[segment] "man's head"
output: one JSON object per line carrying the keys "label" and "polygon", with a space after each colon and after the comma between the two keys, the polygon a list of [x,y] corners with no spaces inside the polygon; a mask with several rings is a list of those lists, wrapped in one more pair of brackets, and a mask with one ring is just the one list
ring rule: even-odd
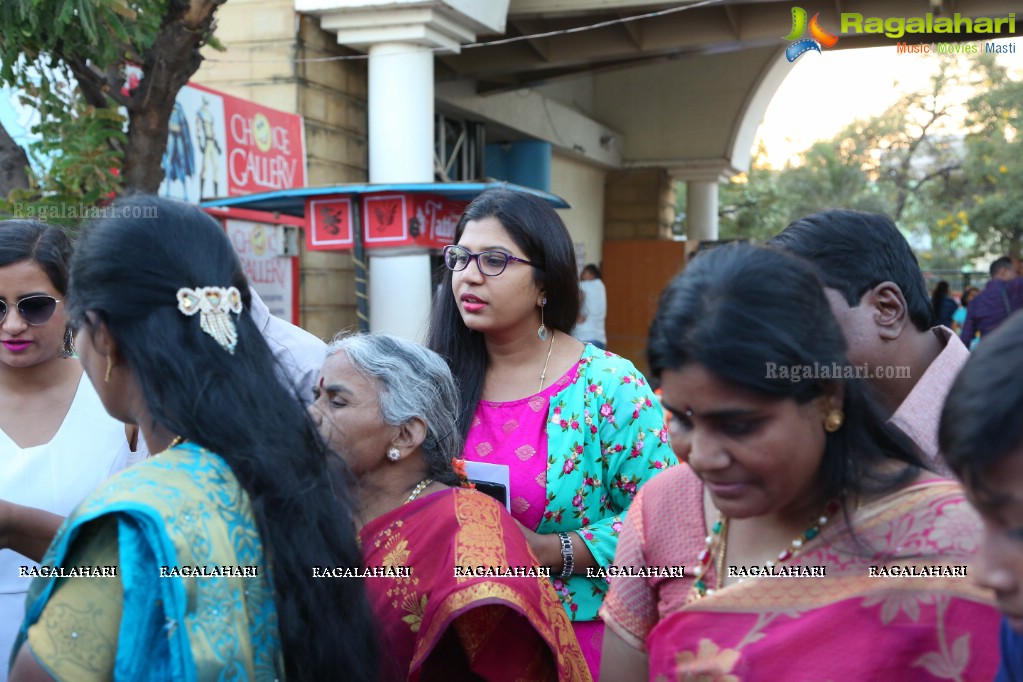
{"label": "man's head", "polygon": [[798,219],[769,241],[769,245],[785,249],[815,264],[825,285],[825,292],[847,340],[850,362],[878,364],[890,361],[891,342],[896,342],[905,334],[928,332],[932,324],[933,310],[923,277],[909,244],[892,221],[885,215],[847,210],[829,210]]}
{"label": "man's head", "polygon": [[1000,609],[1008,616],[1014,628],[1023,630],[1023,545],[1020,528],[1023,524],[1023,422],[1019,417],[1023,412],[1023,349],[1017,341],[1023,333],[1023,314],[1017,313],[980,343],[957,378],[946,400],[941,418],[939,438],[942,453],[951,468],[963,482],[970,500],[979,511],[984,523],[984,532],[977,570],[978,582],[994,590]]}
{"label": "man's head", "polygon": [[992,262],[989,268],[991,279],[1004,280],[1009,280],[1017,277],[1016,268],[1013,259],[1008,256],[1003,256]]}
{"label": "man's head", "polygon": [[580,279],[585,281],[590,280],[600,279],[601,275],[599,268],[595,264],[592,263],[585,265],[580,276]]}

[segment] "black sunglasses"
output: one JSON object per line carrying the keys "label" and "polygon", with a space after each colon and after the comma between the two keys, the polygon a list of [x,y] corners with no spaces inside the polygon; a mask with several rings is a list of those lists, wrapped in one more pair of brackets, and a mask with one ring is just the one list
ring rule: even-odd
{"label": "black sunglasses", "polygon": [[[50,320],[56,309],[56,305],[61,301],[51,296],[39,294],[28,296],[18,300],[15,305],[19,315],[28,325],[39,326],[44,324]],[[5,318],[10,306],[7,302],[0,300],[0,323]]]}

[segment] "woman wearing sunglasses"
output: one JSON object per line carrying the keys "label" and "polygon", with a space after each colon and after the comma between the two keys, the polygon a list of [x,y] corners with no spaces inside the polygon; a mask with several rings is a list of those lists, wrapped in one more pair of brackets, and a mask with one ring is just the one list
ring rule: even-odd
{"label": "woman wearing sunglasses", "polygon": [[73,352],[73,338],[69,327],[65,301],[72,244],[62,230],[33,220],[0,221],[0,680],[6,680],[8,657],[24,612],[25,594],[30,581],[20,575],[23,566],[30,572],[43,555],[61,520],[90,492],[113,473],[125,467],[131,453],[123,424],[109,417]]}
{"label": "woman wearing sunglasses", "polygon": [[587,571],[611,564],[625,512],[637,490],[653,475],[677,462],[670,448],[660,408],[642,374],[628,361],[570,336],[579,312],[578,276],[572,239],[557,213],[545,201],[528,194],[501,189],[484,192],[467,207],[456,228],[456,244],[444,248],[445,283],[435,301],[428,345],[447,359],[461,389],[458,425],[466,439],[465,458],[509,467],[511,508],[541,566],[549,566],[556,590],[573,623],[592,675],[597,678],[603,627],[596,615],[608,586],[604,576],[587,577]]}

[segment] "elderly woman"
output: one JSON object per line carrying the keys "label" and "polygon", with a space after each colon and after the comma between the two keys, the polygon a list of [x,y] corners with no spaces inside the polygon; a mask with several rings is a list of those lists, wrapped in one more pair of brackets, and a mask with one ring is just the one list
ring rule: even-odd
{"label": "elderly woman", "polygon": [[615,560],[620,565],[686,564],[685,576],[613,579],[602,613],[608,625],[602,680],[746,680],[991,680],[996,668],[998,615],[987,592],[969,583],[982,525],[965,500],[961,485],[927,471],[907,438],[884,421],[846,361],[844,338],[810,265],[788,254],[757,247],[729,245],[701,255],[666,289],[650,332],[650,368],[661,380],[664,404],[673,414],[671,442],[684,465],[660,474],[641,491],[631,507]]}
{"label": "elderly woman", "polygon": [[[457,393],[449,369],[438,355],[409,341],[386,335],[339,336],[330,345],[310,410],[328,444],[339,453],[358,479],[356,520],[368,571],[385,574],[367,580],[371,601],[378,619],[391,674],[404,679],[531,679],[586,680],[590,677],[572,628],[548,580],[540,574],[525,539],[503,507],[485,494],[458,486],[463,477],[453,469],[453,458],[461,454],[462,440],[456,425]],[[527,573],[527,577],[497,576],[507,569]]]}

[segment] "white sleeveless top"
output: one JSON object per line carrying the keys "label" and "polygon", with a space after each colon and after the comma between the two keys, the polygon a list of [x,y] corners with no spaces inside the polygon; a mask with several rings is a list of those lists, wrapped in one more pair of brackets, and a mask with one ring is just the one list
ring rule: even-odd
{"label": "white sleeveless top", "polygon": [[[53,439],[47,444],[22,449],[0,429],[0,499],[66,516],[91,492],[110,476],[128,466],[132,454],[126,439],[124,424],[109,416],[88,377],[83,373],[71,407]],[[7,681],[8,659],[24,614],[25,596],[32,578],[19,576],[19,567],[37,565],[19,553],[6,549],[0,551],[0,682]]]}

